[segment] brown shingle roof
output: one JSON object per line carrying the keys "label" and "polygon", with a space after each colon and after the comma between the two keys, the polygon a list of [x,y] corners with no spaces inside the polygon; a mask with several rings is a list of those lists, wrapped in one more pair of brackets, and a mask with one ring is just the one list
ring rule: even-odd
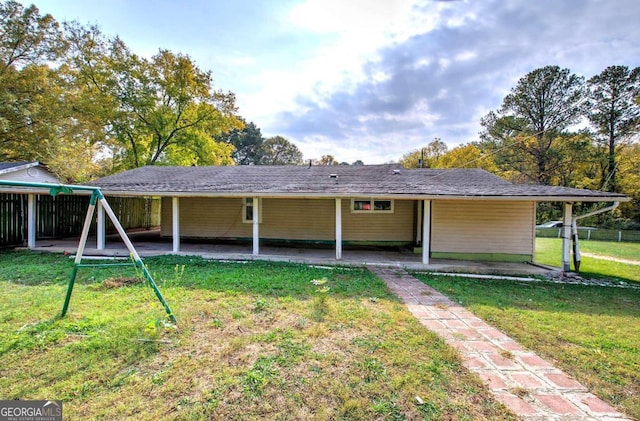
{"label": "brown shingle roof", "polygon": [[512,184],[481,169],[405,169],[395,164],[382,165],[352,166],[243,166],[187,167],[148,166],[102,178],[91,184],[101,187],[105,194],[203,195],[210,196],[237,195],[275,196],[282,195],[370,196],[391,195],[397,196],[492,197],[518,197],[527,198],[562,197],[583,198],[587,200],[626,200],[625,196],[612,193],[557,187]]}

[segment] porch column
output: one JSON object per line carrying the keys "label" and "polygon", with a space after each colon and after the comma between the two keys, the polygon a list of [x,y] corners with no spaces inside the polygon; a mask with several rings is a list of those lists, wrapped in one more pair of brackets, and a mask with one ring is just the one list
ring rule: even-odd
{"label": "porch column", "polygon": [[172,197],[172,228],[173,248],[173,252],[176,253],[180,251],[180,237],[179,214],[179,197]]}
{"label": "porch column", "polygon": [[417,205],[416,226],[416,244],[420,244],[422,240],[422,226],[421,228],[422,217],[423,205],[422,201],[417,201]]}
{"label": "porch column", "polygon": [[571,270],[570,261],[571,232],[572,212],[572,203],[565,203],[564,206],[563,218],[562,237],[562,270],[566,272]]}
{"label": "porch column", "polygon": [[422,242],[422,262],[425,266],[429,264],[430,244],[430,233],[431,211],[431,200],[424,200],[423,222],[422,223],[423,227]]}
{"label": "porch column", "polygon": [[97,206],[97,250],[104,250],[106,241],[105,242],[106,237],[105,232],[106,232],[105,225],[105,212],[103,207],[102,202],[98,201]]}
{"label": "porch column", "polygon": [[341,198],[336,198],[335,201],[335,243],[336,260],[341,260],[342,254],[342,219]]}
{"label": "porch column", "polygon": [[253,212],[252,216],[253,228],[253,256],[259,256],[259,223],[260,217],[259,198],[255,197],[253,199]]}
{"label": "porch column", "polygon": [[28,218],[27,227],[27,245],[29,249],[34,249],[36,245],[36,198],[35,194],[28,194],[27,213],[27,220]]}

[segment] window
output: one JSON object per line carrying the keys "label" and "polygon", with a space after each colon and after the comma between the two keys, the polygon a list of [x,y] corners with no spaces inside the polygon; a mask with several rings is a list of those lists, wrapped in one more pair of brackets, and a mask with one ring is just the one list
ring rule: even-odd
{"label": "window", "polygon": [[352,213],[393,213],[394,209],[392,200],[384,200],[362,199],[352,199],[352,204],[351,209]]}
{"label": "window", "polygon": [[[245,198],[243,200],[242,219],[243,223],[253,223],[254,208],[253,203],[254,198]],[[258,198],[259,212],[259,222],[262,222],[262,200]]]}

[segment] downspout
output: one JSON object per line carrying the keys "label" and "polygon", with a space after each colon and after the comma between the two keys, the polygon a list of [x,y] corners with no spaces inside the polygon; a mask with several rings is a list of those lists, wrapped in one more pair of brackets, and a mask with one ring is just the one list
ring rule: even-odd
{"label": "downspout", "polygon": [[619,206],[619,202],[616,201],[610,206],[581,215],[572,218],[572,228],[573,250],[574,269],[579,272],[580,263],[581,259],[580,255],[578,234],[577,227],[577,220],[581,219],[613,210]]}

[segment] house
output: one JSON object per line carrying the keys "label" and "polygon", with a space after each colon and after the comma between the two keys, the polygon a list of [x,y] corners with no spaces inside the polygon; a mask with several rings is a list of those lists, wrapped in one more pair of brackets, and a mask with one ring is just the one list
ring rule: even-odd
{"label": "house", "polygon": [[405,169],[398,165],[371,165],[366,166],[302,166],[144,167],[99,179],[92,184],[100,187],[105,195],[161,197],[161,235],[173,238],[173,252],[179,252],[181,238],[202,238],[214,240],[245,239],[251,241],[254,256],[260,254],[260,242],[273,241],[326,243],[335,247],[336,259],[341,259],[344,247],[363,244],[422,245],[422,264],[428,264],[430,258],[531,262],[534,258],[536,202],[545,201],[564,202],[566,230],[563,263],[569,264],[569,228],[573,202],[616,202],[630,200],[623,195],[597,191],[535,185],[514,185],[481,169]]}
{"label": "house", "polygon": [[[0,189],[0,247],[20,245],[26,240],[30,247],[35,246],[36,234],[36,211],[38,196],[33,190],[18,189],[10,187]],[[0,162],[0,180],[43,183],[61,183],[56,176],[38,162]]]}
{"label": "house", "polygon": [[59,184],[60,180],[45,167],[38,162],[0,162],[0,180],[21,181],[28,182],[51,183]]}

